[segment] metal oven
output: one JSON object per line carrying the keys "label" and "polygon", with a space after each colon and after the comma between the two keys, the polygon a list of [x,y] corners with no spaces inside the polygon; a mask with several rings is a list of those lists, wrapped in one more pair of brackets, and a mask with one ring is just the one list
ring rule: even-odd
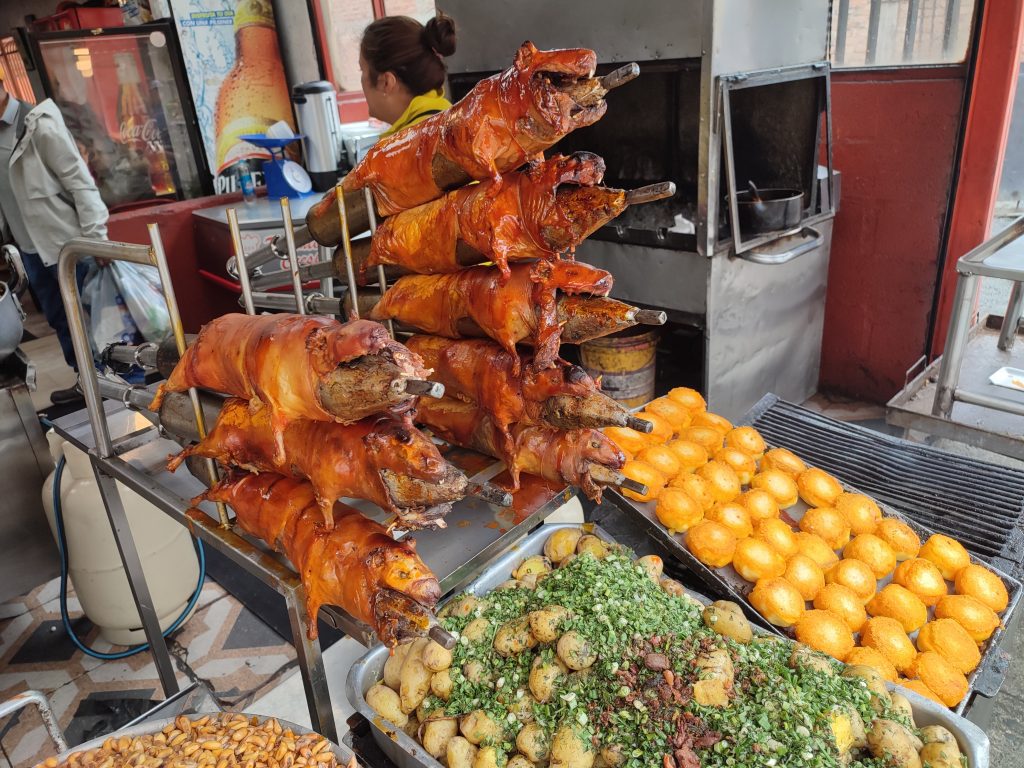
{"label": "metal oven", "polygon": [[[814,392],[817,386],[830,239],[838,189],[832,173],[829,74],[826,58],[827,4],[806,0],[754,3],[737,0],[652,0],[632,6],[574,0],[553,4],[536,0],[446,0],[443,9],[457,20],[460,46],[448,63],[452,98],[460,98],[475,82],[507,65],[507,54],[527,38],[542,48],[582,46],[597,50],[601,72],[630,61],[640,62],[641,77],[609,94],[605,118],[564,138],[553,151],[591,150],[606,158],[608,184],[629,188],[664,180],[675,181],[678,194],[665,201],[631,208],[580,246],[576,256],[615,274],[615,297],[668,312],[670,320],[659,345],[659,364],[672,372],[666,381],[689,382],[705,390],[711,407],[731,419],[740,416],[768,390],[799,402]],[[803,193],[798,218],[780,229],[754,234],[741,225],[740,202],[751,181],[762,190],[782,187]]]}

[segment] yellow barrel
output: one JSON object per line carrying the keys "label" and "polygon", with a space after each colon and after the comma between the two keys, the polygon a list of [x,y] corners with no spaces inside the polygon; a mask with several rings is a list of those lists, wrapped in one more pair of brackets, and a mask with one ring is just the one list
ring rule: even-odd
{"label": "yellow barrel", "polygon": [[658,337],[657,330],[644,330],[631,329],[580,344],[581,365],[594,377],[601,377],[601,389],[612,398],[628,407],[640,406],[653,399],[655,390],[655,355]]}

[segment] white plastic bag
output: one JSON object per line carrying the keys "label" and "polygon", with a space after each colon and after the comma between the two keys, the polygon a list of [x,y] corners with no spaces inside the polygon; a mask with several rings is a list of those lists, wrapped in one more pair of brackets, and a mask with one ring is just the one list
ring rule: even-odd
{"label": "white plastic bag", "polygon": [[137,343],[140,339],[139,331],[121,295],[112,269],[94,267],[85,278],[82,293],[83,304],[88,305],[90,334],[94,350],[98,353],[113,343]]}
{"label": "white plastic bag", "polygon": [[171,331],[169,316],[161,289],[158,272],[155,267],[115,261],[108,267],[113,270],[117,285],[134,322],[146,341],[159,342],[169,335]]}

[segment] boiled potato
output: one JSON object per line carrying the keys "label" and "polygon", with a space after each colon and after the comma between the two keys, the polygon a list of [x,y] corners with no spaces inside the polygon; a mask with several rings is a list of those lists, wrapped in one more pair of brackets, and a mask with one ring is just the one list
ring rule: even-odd
{"label": "boiled potato", "polygon": [[473,762],[473,768],[499,768],[499,765],[504,765],[504,755],[500,754],[494,746],[479,747]]}
{"label": "boiled potato", "polygon": [[508,657],[522,652],[537,645],[537,640],[532,633],[529,619],[525,616],[520,616],[505,623],[497,630],[493,643],[494,650],[502,656]]}
{"label": "boiled potato", "polygon": [[438,760],[446,754],[449,742],[458,735],[458,719],[445,717],[433,719],[422,724],[419,731],[419,740],[429,754]]}
{"label": "boiled potato", "polygon": [[867,743],[872,755],[878,758],[884,758],[891,757],[895,763],[903,768],[921,768],[922,764],[918,752],[923,745],[917,737],[906,727],[892,720],[880,719],[874,721],[867,735]]}
{"label": "boiled potato", "polygon": [[920,737],[924,744],[939,743],[951,744],[958,747],[958,743],[955,736],[949,730],[942,726],[936,725],[929,725],[920,729]]}
{"label": "boiled potato", "polygon": [[429,669],[434,672],[444,670],[450,667],[452,662],[452,652],[445,648],[435,641],[431,640],[424,648],[422,658],[423,664]]}
{"label": "boiled potato", "polygon": [[409,717],[407,724],[400,729],[412,739],[417,738],[420,724],[414,714]]}
{"label": "boiled potato", "polygon": [[636,564],[644,568],[648,575],[655,583],[659,583],[664,570],[664,562],[658,555],[647,555],[636,560]]}
{"label": "boiled potato", "polygon": [[597,654],[588,641],[575,631],[570,631],[563,634],[559,639],[556,646],[558,656],[567,667],[577,671],[587,669],[597,660]]}
{"label": "boiled potato", "polygon": [[529,678],[529,687],[535,699],[540,702],[547,702],[552,694],[554,685],[559,676],[565,674],[567,668],[558,657],[552,660],[545,660],[543,656],[538,656],[533,663]]}
{"label": "boiled potato", "polygon": [[859,678],[864,680],[867,689],[874,694],[873,703],[877,711],[891,704],[891,696],[880,673],[875,668],[865,665],[845,665],[841,674],[845,678]]}
{"label": "boiled potato", "polygon": [[490,678],[485,666],[481,661],[473,659],[467,662],[463,666],[463,676],[472,683],[477,684],[487,682]]}
{"label": "boiled potato", "polygon": [[523,588],[522,583],[515,579],[509,579],[495,587],[493,591],[501,591],[506,590]]}
{"label": "boiled potato", "polygon": [[425,699],[416,709],[415,716],[419,723],[425,723],[429,720],[444,716],[444,710],[435,703],[433,707],[428,707],[428,703],[429,699]]}
{"label": "boiled potato", "polygon": [[422,659],[423,649],[432,641],[426,638],[420,638],[414,642],[407,655],[401,668],[399,693],[401,697],[402,710],[407,713],[414,711],[421,703],[429,691],[431,678],[434,673],[424,665]]}
{"label": "boiled potato", "polygon": [[401,709],[401,700],[398,693],[383,683],[376,683],[368,689],[365,695],[366,702],[378,715],[400,728],[405,726],[409,719],[407,714]]}
{"label": "boiled potato", "polygon": [[802,667],[816,671],[831,674],[835,674],[835,669],[832,663],[823,653],[819,652],[807,645],[799,642],[795,644],[789,660],[789,666],[793,668]]}
{"label": "boiled potato", "polygon": [[558,605],[550,605],[538,610],[528,613],[528,618],[530,629],[536,640],[542,643],[551,643],[556,641],[560,634],[560,626],[564,619],[568,617],[568,610]]}
{"label": "boiled potato", "polygon": [[520,723],[528,723],[534,721],[533,705],[534,699],[523,690],[519,689],[516,694],[516,698],[509,706],[509,713],[513,715]]}
{"label": "boiled potato", "polygon": [[595,754],[590,746],[589,741],[584,741],[574,730],[571,726],[563,724],[555,733],[551,742],[549,768],[592,768],[595,758]]}
{"label": "boiled potato", "polygon": [[505,768],[534,768],[534,764],[522,755],[517,754],[510,758]]}
{"label": "boiled potato", "polygon": [[473,768],[473,763],[477,752],[477,748],[465,738],[461,736],[455,736],[448,743],[446,749],[446,760],[448,768]]}
{"label": "boiled potato", "polygon": [[832,711],[829,715],[829,723],[837,749],[843,762],[847,762],[851,751],[866,746],[866,731],[863,720],[855,708],[851,706],[844,706]]}
{"label": "boiled potato", "polygon": [[725,649],[716,649],[699,654],[694,663],[696,668],[698,681],[693,684],[694,701],[703,706],[723,707],[728,705],[734,677],[734,670],[731,658]]}
{"label": "boiled potato", "polygon": [[529,723],[521,729],[516,739],[516,746],[520,753],[534,763],[546,761],[550,753],[550,742],[548,736],[542,727],[536,723]]}
{"label": "boiled potato", "polygon": [[664,591],[670,595],[677,597],[688,597],[684,587],[681,583],[668,577],[664,577],[658,582]]}
{"label": "boiled potato", "polygon": [[431,678],[430,687],[432,694],[445,701],[449,699],[453,686],[449,669],[445,669],[434,673]]}
{"label": "boiled potato", "polygon": [[551,563],[549,559],[542,555],[535,555],[525,559],[513,573],[514,578],[521,580],[528,575],[537,575],[551,571]]}
{"label": "boiled potato", "polygon": [[441,617],[451,616],[460,617],[467,617],[475,613],[482,604],[475,596],[466,594],[456,598],[447,604],[438,614]]}
{"label": "boiled potato", "polygon": [[520,588],[533,591],[536,588],[537,584],[544,574],[534,574],[525,574],[519,581]]}
{"label": "boiled potato", "polygon": [[577,545],[577,552],[579,555],[590,554],[597,559],[602,559],[608,555],[610,550],[606,543],[596,536],[588,534],[581,537]]}
{"label": "boiled potato", "polygon": [[924,745],[919,754],[920,759],[927,768],[962,768],[960,749],[954,744],[934,742]]}
{"label": "boiled potato", "polygon": [[615,744],[611,744],[602,748],[598,755],[608,768],[615,768],[625,762],[626,756],[621,745]]}
{"label": "boiled potato", "polygon": [[499,741],[503,735],[502,728],[482,710],[474,710],[462,718],[460,724],[460,730],[463,736],[473,744],[478,745],[485,740],[492,741]]}
{"label": "boiled potato", "polygon": [[482,617],[473,620],[463,629],[462,636],[466,638],[468,642],[475,643],[483,641],[490,629],[490,622],[486,619]]}
{"label": "boiled potato", "polygon": [[751,625],[744,615],[739,605],[730,601],[715,601],[703,609],[703,620],[704,624],[718,634],[732,639],[741,643],[749,643],[753,636]]}
{"label": "boiled potato", "polygon": [[577,545],[583,534],[582,530],[578,528],[564,528],[556,531],[549,536],[544,545],[544,553],[554,564],[560,564],[570,556],[576,552]]}
{"label": "boiled potato", "polygon": [[392,651],[385,663],[383,673],[383,682],[395,691],[399,691],[401,667],[414,640],[397,646]]}
{"label": "boiled potato", "polygon": [[894,710],[903,714],[906,716],[912,727],[914,726],[914,722],[913,709],[908,699],[904,696],[896,692],[890,692],[891,705]]}

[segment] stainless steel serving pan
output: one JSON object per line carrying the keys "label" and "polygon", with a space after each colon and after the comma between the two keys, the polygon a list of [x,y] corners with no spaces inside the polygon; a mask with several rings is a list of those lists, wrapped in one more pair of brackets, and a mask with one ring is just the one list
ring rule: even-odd
{"label": "stainless steel serving pan", "polygon": [[[384,665],[389,655],[387,647],[379,645],[371,649],[351,666],[346,682],[346,694],[352,707],[369,721],[374,738],[379,747],[398,768],[444,768],[422,746],[400,729],[383,720],[365,701],[365,692],[382,678]],[[917,726],[942,725],[955,735],[970,768],[989,768],[990,743],[986,734],[977,726],[946,708],[901,687],[900,691],[911,701]],[[543,545],[549,535],[558,529],[580,527],[570,524],[541,526],[504,554],[492,561],[466,589],[466,593],[484,595],[509,578],[511,572],[525,558],[543,552]],[[608,541],[615,541],[605,532],[594,526],[593,533]],[[688,593],[705,604],[710,600],[699,593]],[[754,626],[754,631],[765,635],[766,631]]]}

